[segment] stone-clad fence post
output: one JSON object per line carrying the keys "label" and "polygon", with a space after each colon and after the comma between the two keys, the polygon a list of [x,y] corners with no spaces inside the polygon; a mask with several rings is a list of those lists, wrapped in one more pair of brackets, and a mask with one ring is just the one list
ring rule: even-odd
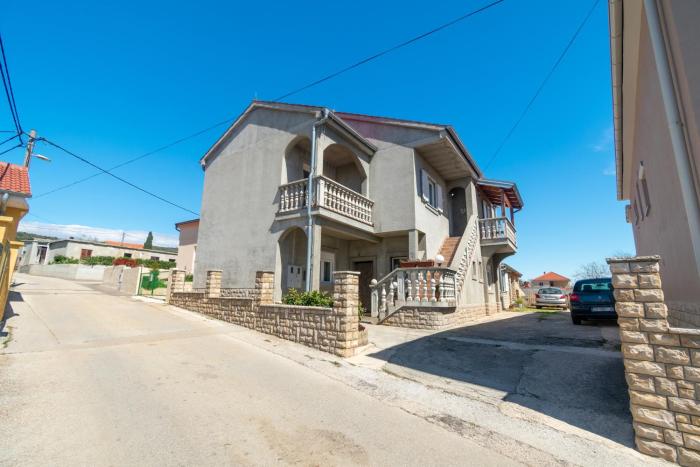
{"label": "stone-clad fence post", "polygon": [[171,269],[170,277],[167,285],[166,294],[166,303],[171,303],[172,294],[174,291],[179,292],[184,290],[185,276],[185,271],[181,269]]}
{"label": "stone-clad fence post", "polygon": [[337,330],[336,354],[345,357],[352,356],[358,346],[359,332],[359,316],[358,312],[359,298],[359,272],[343,271],[334,272],[333,305],[333,310],[332,314],[336,321]]}
{"label": "stone-clad fence post", "polygon": [[644,453],[684,465],[700,465],[700,330],[669,327],[667,306],[664,302],[658,255],[646,257],[618,258],[608,259],[612,276],[625,370],[628,386],[637,448]]}
{"label": "stone-clad fence post", "polygon": [[221,294],[221,286],[222,270],[208,270],[206,278],[206,285],[205,294],[206,298],[220,298]]}

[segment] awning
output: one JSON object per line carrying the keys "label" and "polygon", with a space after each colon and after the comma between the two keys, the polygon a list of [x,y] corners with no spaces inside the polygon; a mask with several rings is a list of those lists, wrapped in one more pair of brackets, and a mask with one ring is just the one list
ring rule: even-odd
{"label": "awning", "polygon": [[524,204],[515,183],[511,182],[485,179],[479,179],[477,184],[490,202],[495,205],[502,205],[504,195],[507,200],[509,205],[515,209],[520,210]]}

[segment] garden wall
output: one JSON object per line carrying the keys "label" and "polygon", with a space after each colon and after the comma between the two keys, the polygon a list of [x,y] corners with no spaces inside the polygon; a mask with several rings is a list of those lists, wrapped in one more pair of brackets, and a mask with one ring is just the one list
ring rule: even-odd
{"label": "garden wall", "polygon": [[229,322],[344,357],[351,356],[361,344],[367,342],[366,330],[361,332],[359,328],[358,305],[359,301],[358,286],[359,273],[351,272],[334,272],[333,308],[297,306],[271,303],[274,286],[274,274],[270,272],[257,272],[256,277],[255,291],[245,294],[249,298],[242,298],[240,293],[228,293],[226,289],[221,289],[221,271],[208,271],[207,276],[206,289],[201,292],[181,292],[177,290],[184,290],[184,270],[173,270],[168,292],[168,302],[173,305],[203,314],[207,316]]}
{"label": "garden wall", "polygon": [[97,281],[102,281],[106,266],[91,266],[79,264],[34,264],[30,265],[21,266],[18,271],[32,275],[55,277],[58,278],[72,280]]}
{"label": "garden wall", "polygon": [[664,301],[658,256],[641,257],[608,259],[612,275],[625,370],[627,380],[637,448],[644,453],[678,463],[685,466],[700,465],[700,329],[675,328],[669,325],[668,308]]}
{"label": "garden wall", "polygon": [[499,309],[497,303],[491,304],[480,304],[464,305],[457,307],[406,306],[404,306],[387,317],[381,324],[398,327],[404,327],[418,329],[431,329],[436,330],[443,329],[467,323],[474,320],[490,315],[498,313]]}
{"label": "garden wall", "polygon": [[143,267],[138,267],[132,268],[122,265],[120,266],[113,266],[105,268],[102,284],[107,287],[132,295],[136,295],[138,293]]}

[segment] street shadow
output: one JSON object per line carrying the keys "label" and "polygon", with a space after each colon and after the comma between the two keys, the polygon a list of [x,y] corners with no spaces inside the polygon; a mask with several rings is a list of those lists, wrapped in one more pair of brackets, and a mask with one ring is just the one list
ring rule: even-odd
{"label": "street shadow", "polygon": [[11,290],[8,295],[8,300],[5,306],[3,318],[0,322],[0,338],[5,338],[10,334],[6,329],[6,325],[9,320],[14,317],[20,315],[15,312],[12,303],[20,302],[24,301],[22,297],[21,293]]}
{"label": "street shadow", "polygon": [[523,313],[514,317],[443,331],[384,349],[371,355],[387,362],[388,371],[457,393],[473,391],[475,385],[503,392],[502,400],[528,408],[630,447],[635,446],[623,362],[619,351],[619,336],[613,323],[588,323],[578,326],[572,325],[568,312],[546,313]]}

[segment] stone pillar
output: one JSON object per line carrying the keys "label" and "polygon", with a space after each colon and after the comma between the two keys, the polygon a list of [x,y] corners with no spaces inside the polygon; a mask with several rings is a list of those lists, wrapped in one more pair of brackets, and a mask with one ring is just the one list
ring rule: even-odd
{"label": "stone pillar", "polygon": [[257,292],[257,299],[258,304],[273,304],[274,282],[274,273],[269,271],[256,271],[255,288]]}
{"label": "stone pillar", "polygon": [[354,355],[355,350],[358,346],[359,330],[359,318],[358,314],[359,296],[359,272],[342,271],[334,272],[333,307],[332,315],[336,319],[337,331],[336,347],[333,353],[340,356],[346,357]]}
{"label": "stone pillar", "polygon": [[222,270],[208,270],[207,273],[206,281],[205,298],[220,298],[221,294],[221,282]]}
{"label": "stone pillar", "polygon": [[170,303],[173,292],[179,292],[184,291],[185,274],[185,270],[181,269],[171,269],[170,276],[166,292],[166,303]]}
{"label": "stone pillar", "polygon": [[700,369],[700,330],[671,328],[667,320],[667,313],[659,270],[659,256],[607,259],[611,269],[626,377],[628,385],[637,448],[644,453],[684,465],[700,465]]}

